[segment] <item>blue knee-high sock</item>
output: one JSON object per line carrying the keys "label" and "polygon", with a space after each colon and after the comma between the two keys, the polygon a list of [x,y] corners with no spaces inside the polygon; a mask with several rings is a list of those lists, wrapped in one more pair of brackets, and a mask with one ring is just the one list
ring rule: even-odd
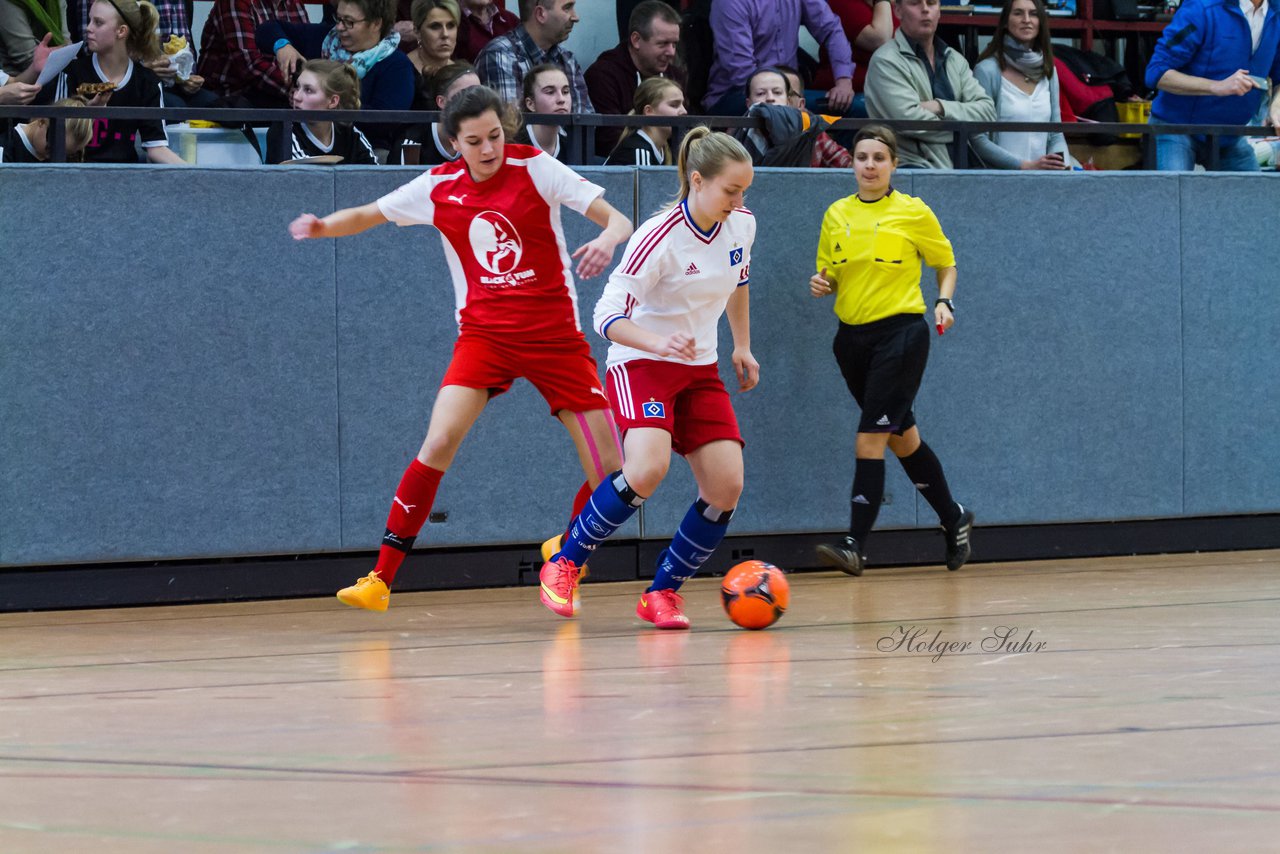
{"label": "blue knee-high sock", "polygon": [[622,472],[618,471],[603,480],[592,494],[584,509],[572,522],[561,550],[553,559],[567,558],[577,566],[581,566],[598,545],[613,533],[632,516],[645,500],[628,485]]}
{"label": "blue knee-high sock", "polygon": [[678,589],[683,583],[693,576],[720,543],[725,535],[733,510],[721,511],[699,498],[690,508],[669,545],[660,555],[654,580],[649,590]]}

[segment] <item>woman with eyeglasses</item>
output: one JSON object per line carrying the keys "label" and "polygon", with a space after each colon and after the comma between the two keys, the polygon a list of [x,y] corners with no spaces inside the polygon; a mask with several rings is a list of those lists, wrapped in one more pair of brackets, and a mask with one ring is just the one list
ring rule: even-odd
{"label": "woman with eyeglasses", "polygon": [[[322,58],[351,64],[361,81],[361,102],[365,110],[409,110],[413,102],[417,73],[408,57],[398,50],[400,35],[392,31],[395,21],[395,0],[340,0],[336,6],[335,26],[268,21],[258,27],[256,34],[258,49],[264,54],[273,56],[292,85],[304,60]],[[397,126],[364,122],[356,124],[374,147],[380,162],[386,162],[387,153],[398,130]]]}

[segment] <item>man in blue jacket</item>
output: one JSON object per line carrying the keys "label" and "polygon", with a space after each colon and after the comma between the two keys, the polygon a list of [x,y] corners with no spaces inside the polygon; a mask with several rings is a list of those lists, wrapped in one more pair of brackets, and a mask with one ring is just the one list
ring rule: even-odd
{"label": "man in blue jacket", "polygon": [[[1268,80],[1280,82],[1280,18],[1269,0],[1184,0],[1157,44],[1145,74],[1146,85],[1160,89],[1152,105],[1152,123],[1247,125],[1258,111]],[[1208,165],[1210,137],[1204,136],[1157,135],[1156,140],[1157,169],[1173,171],[1191,171],[1197,163]],[[1219,169],[1226,171],[1258,171],[1258,165],[1252,148],[1245,137],[1218,137]],[[1280,129],[1280,96],[1269,104],[1270,123]]]}

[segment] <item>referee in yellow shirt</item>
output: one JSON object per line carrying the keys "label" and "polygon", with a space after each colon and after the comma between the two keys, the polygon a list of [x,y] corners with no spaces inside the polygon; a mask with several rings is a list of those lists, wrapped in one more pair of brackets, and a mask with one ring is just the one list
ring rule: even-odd
{"label": "referee in yellow shirt", "polygon": [[937,513],[946,537],[947,569],[958,570],[968,559],[974,514],[953,500],[940,461],[920,436],[912,408],[927,361],[930,331],[924,319],[926,307],[921,289],[921,259],[938,272],[939,296],[934,305],[934,319],[940,334],[954,324],[953,298],[957,274],[952,247],[933,212],[923,201],[893,190],[890,181],[898,162],[896,137],[888,127],[868,124],[858,131],[853,148],[857,193],[833,203],[824,215],[811,291],[814,298],[835,294],[834,310],[841,322],[833,344],[836,360],[861,413],[856,440],[856,466],[852,490],[849,534],[840,544],[818,546],[819,559],[852,575],[862,575],[866,541],[874,524],[884,493],[886,446],[894,452],[909,477]]}

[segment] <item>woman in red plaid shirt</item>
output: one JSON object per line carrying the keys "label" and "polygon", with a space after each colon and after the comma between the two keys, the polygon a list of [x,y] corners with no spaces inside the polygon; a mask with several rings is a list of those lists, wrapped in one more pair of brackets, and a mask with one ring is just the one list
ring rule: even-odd
{"label": "woman in red plaid shirt", "polygon": [[206,89],[226,98],[244,97],[256,107],[273,108],[288,108],[291,82],[286,79],[272,55],[264,54],[258,50],[255,39],[255,29],[267,20],[304,24],[310,21],[302,0],[215,0],[202,34],[197,73],[203,76]]}

